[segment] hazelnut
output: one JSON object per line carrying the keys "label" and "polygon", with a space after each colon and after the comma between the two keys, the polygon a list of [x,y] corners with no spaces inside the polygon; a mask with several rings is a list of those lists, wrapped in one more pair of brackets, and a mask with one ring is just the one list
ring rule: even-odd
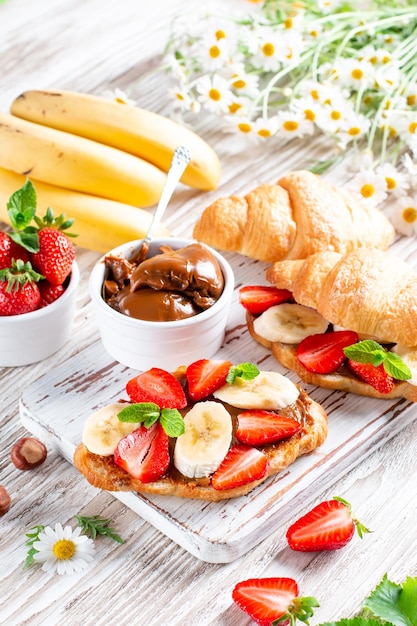
{"label": "hazelnut", "polygon": [[10,507],[11,500],[9,495],[7,491],[4,487],[0,485],[0,516],[4,515],[9,509]]}
{"label": "hazelnut", "polygon": [[11,451],[11,459],[16,468],[20,470],[30,470],[42,464],[45,460],[47,456],[47,447],[40,441],[31,437],[24,437],[17,441],[14,445]]}

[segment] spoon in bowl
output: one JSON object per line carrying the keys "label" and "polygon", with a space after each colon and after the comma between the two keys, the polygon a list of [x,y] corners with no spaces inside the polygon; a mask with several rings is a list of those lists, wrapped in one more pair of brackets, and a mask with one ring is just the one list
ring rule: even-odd
{"label": "spoon in bowl", "polygon": [[175,149],[162,193],[145,238],[138,253],[137,258],[140,262],[144,260],[149,250],[150,244],[155,226],[159,223],[163,215],[175,188],[188,164],[191,158],[191,153],[188,147],[184,146],[180,146]]}

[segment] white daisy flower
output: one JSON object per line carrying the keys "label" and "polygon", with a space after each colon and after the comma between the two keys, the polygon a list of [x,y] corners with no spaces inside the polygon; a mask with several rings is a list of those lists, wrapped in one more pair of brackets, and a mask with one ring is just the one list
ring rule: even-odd
{"label": "white daisy flower", "polygon": [[341,131],[346,125],[348,117],[352,112],[352,106],[350,102],[342,98],[336,98],[338,97],[332,99],[332,101],[324,104],[319,110],[318,108],[315,122],[320,129],[331,134],[335,134]]}
{"label": "white daisy flower", "polygon": [[391,92],[395,88],[400,86],[403,75],[397,63],[390,62],[389,64],[383,65],[376,70],[374,78],[375,80],[375,87],[383,92]]}
{"label": "white daisy flower", "polygon": [[285,50],[283,50],[282,39],[282,32],[278,32],[270,28],[266,27],[259,32],[255,50],[251,59],[253,66],[267,72],[276,72],[281,68],[283,60],[285,57]]}
{"label": "white daisy flower", "polygon": [[109,100],[113,100],[119,103],[124,104],[128,104],[132,106],[136,106],[136,101],[130,98],[126,95],[124,91],[119,88],[115,88],[114,90],[105,90],[102,95],[105,98]]}
{"label": "white daisy flower", "polygon": [[307,120],[302,112],[286,111],[279,111],[276,117],[277,125],[277,130],[276,134],[281,137],[292,138],[298,138],[303,137],[306,135],[312,135],[314,132],[314,125],[311,121]]}
{"label": "white daisy flower", "polygon": [[374,66],[368,61],[350,58],[341,58],[334,63],[332,74],[333,79],[337,76],[337,81],[342,85],[350,89],[357,91],[365,87],[369,87],[373,83],[375,71]]}
{"label": "white daisy flower", "polygon": [[193,52],[199,60],[206,71],[214,71],[219,70],[228,63],[230,56],[230,48],[229,41],[225,38],[218,39],[210,33],[194,45]]}
{"label": "white daisy flower", "polygon": [[386,162],[377,167],[376,172],[378,174],[384,176],[387,187],[387,192],[391,195],[395,197],[406,195],[409,188],[409,181],[406,174],[390,163]]}
{"label": "white daisy flower", "polygon": [[207,75],[203,76],[196,81],[196,88],[200,95],[199,99],[205,109],[214,113],[228,113],[228,106],[233,102],[233,95],[230,89],[228,81],[217,74],[211,77]]}
{"label": "white daisy flower", "polygon": [[258,74],[247,72],[243,63],[233,63],[224,68],[222,75],[230,82],[230,86],[235,93],[240,96],[246,96],[254,99],[259,94],[259,78]]}
{"label": "white daisy flower", "polygon": [[371,124],[369,119],[362,114],[358,114],[354,111],[350,111],[342,120],[342,122],[338,131],[336,139],[339,146],[342,150],[345,150],[349,143],[360,138],[365,136],[369,129]]}
{"label": "white daisy flower", "polygon": [[278,127],[278,121],[276,116],[267,118],[265,117],[260,117],[255,120],[253,124],[253,129],[256,134],[260,139],[262,141],[267,139],[276,134]]}
{"label": "white daisy flower", "polygon": [[385,201],[387,194],[387,185],[384,176],[378,174],[372,170],[362,170],[350,181],[349,186],[353,193],[362,200],[371,205],[376,206]]}
{"label": "white daisy flower", "polygon": [[389,218],[396,231],[400,234],[408,236],[412,236],[417,234],[417,194],[406,196],[404,196],[398,199],[388,210],[387,215]]}
{"label": "white daisy flower", "polygon": [[39,534],[38,541],[33,542],[33,548],[37,551],[33,557],[36,562],[43,563],[42,568],[45,572],[63,574],[71,574],[75,572],[80,572],[88,567],[90,563],[94,560],[94,550],[95,548],[93,540],[85,535],[81,535],[81,528],[77,528],[73,531],[70,525],[63,528],[61,524],[57,523],[54,530],[48,526],[43,529]]}
{"label": "white daisy flower", "polygon": [[310,96],[305,96],[307,97],[292,98],[289,104],[289,109],[296,112],[300,112],[304,115],[305,119],[312,123],[315,122],[320,109],[320,105],[314,98]]}

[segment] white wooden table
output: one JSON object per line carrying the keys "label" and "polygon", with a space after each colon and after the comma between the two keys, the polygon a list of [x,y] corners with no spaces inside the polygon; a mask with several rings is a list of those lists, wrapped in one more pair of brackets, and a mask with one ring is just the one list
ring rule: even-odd
{"label": "white wooden table", "polygon": [[[399,583],[408,575],[417,576],[417,551],[415,542],[417,459],[415,452],[417,422],[410,418],[407,427],[391,438],[388,434],[347,473],[333,478],[331,486],[324,482],[312,485],[309,500],[314,503],[337,494],[350,501],[358,518],[373,531],[361,541],[356,537],[345,549],[331,553],[294,553],[288,549],[285,539],[286,522],[273,526],[265,539],[238,558],[226,563],[209,563],[194,556],[110,494],[93,489],[62,456],[51,447],[46,463],[34,472],[20,472],[10,463],[9,452],[17,438],[29,434],[20,421],[19,400],[26,387],[97,343],[98,334],[87,290],[88,274],[99,254],[78,248],[77,255],[82,275],[73,334],[67,345],[47,361],[32,366],[0,369],[0,484],[6,486],[13,500],[9,513],[0,518],[0,624],[17,625],[119,626],[196,625],[242,626],[251,622],[231,601],[231,591],[235,583],[246,578],[269,575],[292,576],[298,581],[302,595],[315,595],[321,604],[310,624],[353,615],[385,573]],[[162,74],[148,79],[144,88],[135,84],[143,72],[158,65],[172,15],[198,7],[200,1],[170,0],[57,0],[46,4],[29,0],[8,0],[0,4],[0,110],[7,111],[13,99],[26,89],[55,87],[101,94],[106,89],[122,88],[142,106],[161,113],[167,112],[166,79]],[[216,197],[249,190],[261,182],[270,182],[291,169],[300,168],[323,152],[319,140],[300,151],[299,145],[280,150],[260,148],[232,157],[225,148],[226,137],[208,123],[198,130],[214,147],[222,160],[223,174],[219,190],[205,194],[181,187],[174,197],[165,222],[175,235],[190,236],[198,213]],[[75,523],[75,514],[109,516],[125,542],[122,546],[105,539],[97,541],[97,561],[81,576],[51,577],[36,567],[23,571],[25,534],[35,524]],[[227,255],[237,274],[237,290],[246,275],[263,280],[265,265],[251,263],[238,255]],[[242,360],[257,359],[274,368],[272,360],[255,347],[241,326],[240,334]],[[416,242],[409,240],[397,246],[411,260]],[[231,5],[251,6],[243,0],[229,0]],[[289,506],[286,512],[289,522],[295,517]],[[311,396],[320,398],[320,391],[312,389]]]}

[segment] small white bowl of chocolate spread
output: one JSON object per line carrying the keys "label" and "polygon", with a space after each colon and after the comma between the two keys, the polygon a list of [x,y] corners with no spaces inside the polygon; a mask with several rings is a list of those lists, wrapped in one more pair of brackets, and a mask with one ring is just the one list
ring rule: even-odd
{"label": "small white bowl of chocolate spread", "polygon": [[145,257],[141,248],[143,240],[137,240],[119,246],[102,257],[93,268],[89,282],[89,288],[103,345],[111,357],[125,366],[140,370],[158,367],[170,370],[203,358],[211,358],[222,345],[235,283],[232,268],[223,256],[208,246],[192,240],[173,238],[153,238]]}

